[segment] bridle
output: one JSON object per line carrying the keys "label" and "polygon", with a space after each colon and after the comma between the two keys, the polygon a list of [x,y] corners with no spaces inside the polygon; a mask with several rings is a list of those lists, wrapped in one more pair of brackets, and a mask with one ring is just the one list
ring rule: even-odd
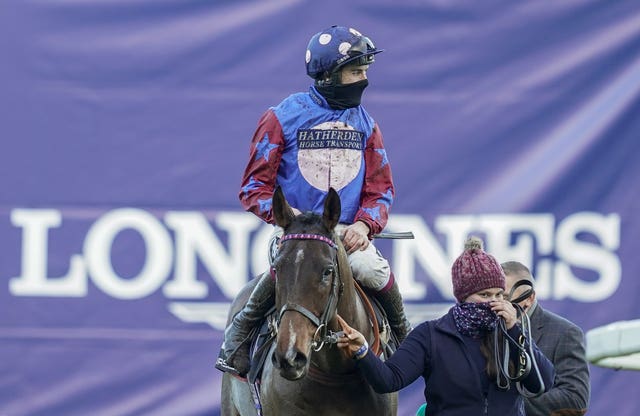
{"label": "bridle", "polygon": [[337,255],[338,245],[330,238],[320,234],[306,233],[300,233],[296,234],[289,234],[283,235],[280,239],[280,243],[292,240],[316,240],[328,244],[333,250],[333,266],[331,288],[328,300],[320,317],[319,317],[302,305],[288,302],[283,305],[279,312],[276,324],[279,327],[281,319],[285,312],[290,311],[298,312],[311,321],[317,328],[312,341],[312,348],[315,352],[320,351],[325,344],[337,343],[338,333],[329,330],[327,325],[330,317],[336,311],[339,298],[343,291],[344,285],[340,279],[339,266],[337,259]]}

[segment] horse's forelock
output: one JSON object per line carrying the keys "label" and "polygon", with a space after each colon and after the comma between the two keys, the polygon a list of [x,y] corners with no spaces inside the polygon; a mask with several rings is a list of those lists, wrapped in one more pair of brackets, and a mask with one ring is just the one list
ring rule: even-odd
{"label": "horse's forelock", "polygon": [[325,235],[329,237],[332,235],[332,230],[328,230],[325,226],[321,215],[311,212],[306,212],[296,216],[293,222],[285,230],[287,234],[300,233],[315,233]]}

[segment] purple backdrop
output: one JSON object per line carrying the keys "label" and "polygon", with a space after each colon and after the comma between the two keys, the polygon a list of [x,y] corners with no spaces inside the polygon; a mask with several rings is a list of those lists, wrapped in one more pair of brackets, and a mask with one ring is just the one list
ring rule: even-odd
{"label": "purple backdrop", "polygon": [[[533,268],[541,302],[587,330],[614,321],[638,318],[640,207],[640,139],[640,4],[634,1],[492,2],[456,1],[220,1],[174,0],[5,1],[0,8],[0,190],[0,415],[218,415],[220,374],[213,367],[229,302],[246,280],[266,266],[262,248],[269,229],[239,207],[237,192],[251,137],[260,113],[292,92],[307,90],[310,83],[304,72],[304,53],[309,36],[331,23],[352,26],[370,36],[385,51],[371,68],[364,103],[381,127],[398,186],[389,231],[413,230],[416,240],[379,243],[399,279],[412,321],[419,322],[443,312],[451,303],[449,267],[469,232],[484,236],[488,249],[502,261],[519,259]],[[592,415],[637,416],[640,407],[634,399],[639,373],[592,367]],[[401,392],[400,415],[413,415],[422,401],[422,379]]]}

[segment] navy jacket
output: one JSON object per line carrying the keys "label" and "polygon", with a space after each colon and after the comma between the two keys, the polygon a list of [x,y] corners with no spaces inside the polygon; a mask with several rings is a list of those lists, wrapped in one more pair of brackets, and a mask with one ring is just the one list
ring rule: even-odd
{"label": "navy jacket", "polygon": [[[425,415],[452,416],[517,416],[524,415],[524,401],[513,382],[510,390],[500,390],[493,379],[489,382],[487,391],[483,388],[482,377],[487,377],[482,367],[472,357],[477,357],[478,353],[471,353],[457,330],[450,310],[446,315],[437,320],[424,322],[413,330],[393,355],[385,363],[372,354],[367,354],[358,364],[368,381],[377,392],[384,393],[400,390],[422,376],[427,384],[424,391],[427,406]],[[533,344],[533,351],[545,386],[552,386],[554,378],[553,364]],[[534,371],[521,383],[531,391],[537,391],[539,386]],[[517,324],[508,333],[517,336],[521,331]]]}

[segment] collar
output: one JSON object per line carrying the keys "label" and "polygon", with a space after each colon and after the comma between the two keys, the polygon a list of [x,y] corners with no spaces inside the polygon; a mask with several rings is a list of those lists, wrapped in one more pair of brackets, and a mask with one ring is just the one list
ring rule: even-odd
{"label": "collar", "polygon": [[526,313],[529,318],[531,318],[533,315],[538,305],[538,303],[536,299],[533,304],[531,306],[527,311]]}
{"label": "collar", "polygon": [[312,100],[318,105],[325,108],[330,108],[325,98],[316,90],[315,86],[311,85],[309,89],[309,94]]}
{"label": "collar", "polygon": [[435,329],[457,338],[461,340],[463,339],[461,335],[456,328],[454,319],[453,314],[453,306],[447,313],[440,318],[436,320],[434,325]]}

